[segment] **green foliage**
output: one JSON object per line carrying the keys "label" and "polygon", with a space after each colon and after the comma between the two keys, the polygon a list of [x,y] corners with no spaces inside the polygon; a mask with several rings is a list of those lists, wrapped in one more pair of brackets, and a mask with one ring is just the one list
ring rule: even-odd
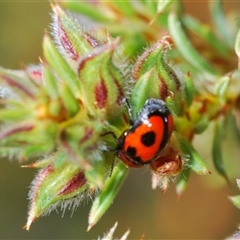
{"label": "green foliage", "polygon": [[[239,71],[236,66],[239,60],[240,38],[238,21],[231,22],[223,12],[221,1],[210,1],[210,11],[215,26],[214,31],[207,25],[185,14],[180,1],[89,1],[64,1],[60,3],[64,8],[89,18],[96,23],[89,22],[89,26],[84,26],[57,5],[53,5],[53,39],[47,34],[43,35],[43,58],[38,66],[25,68],[19,71],[0,69],[1,95],[0,121],[7,128],[2,128],[0,134],[0,155],[5,156],[13,156],[21,162],[32,160],[26,167],[40,168],[30,191],[30,208],[26,229],[30,228],[31,223],[38,217],[47,213],[59,205],[67,206],[73,203],[74,207],[78,206],[84,198],[98,194],[95,198],[89,216],[89,230],[102,217],[115,198],[122,183],[127,175],[128,169],[115,155],[113,150],[117,144],[113,135],[118,138],[130,125],[132,120],[124,100],[129,99],[134,120],[148,98],[163,99],[173,116],[174,131],[166,147],[159,157],[159,168],[150,168],[154,181],[153,186],[160,185],[163,190],[167,189],[169,178],[176,177],[176,191],[179,196],[186,189],[192,170],[199,175],[211,173],[205,161],[192,145],[192,140],[196,134],[201,135],[213,123],[215,127],[212,154],[215,168],[225,179],[229,180],[222,155],[222,138],[225,133],[224,120],[230,112],[235,111],[236,121],[239,121]],[[232,202],[239,207],[239,197],[231,197]],[[43,160],[34,162],[39,158]]]}

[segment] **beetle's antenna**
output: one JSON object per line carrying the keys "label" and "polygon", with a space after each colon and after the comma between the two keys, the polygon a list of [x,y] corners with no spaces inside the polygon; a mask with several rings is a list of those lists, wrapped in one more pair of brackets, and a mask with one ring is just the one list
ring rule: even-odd
{"label": "beetle's antenna", "polygon": [[132,108],[127,98],[125,98],[125,102],[127,106],[129,115],[130,116],[130,120],[129,120],[131,127],[133,125],[134,121],[132,112]]}
{"label": "beetle's antenna", "polygon": [[109,174],[109,177],[113,176],[112,175],[113,169],[114,168],[115,156],[112,162]]}

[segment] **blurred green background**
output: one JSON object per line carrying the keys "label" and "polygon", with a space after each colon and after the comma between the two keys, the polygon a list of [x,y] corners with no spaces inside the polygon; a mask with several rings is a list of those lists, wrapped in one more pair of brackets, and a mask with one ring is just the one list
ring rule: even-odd
{"label": "blurred green background", "polygon": [[[91,200],[87,201],[73,213],[67,209],[63,218],[61,210],[54,211],[48,216],[37,220],[32,226],[29,232],[22,229],[26,221],[28,205],[27,195],[31,181],[36,173],[34,169],[21,168],[15,159],[8,162],[5,158],[0,160],[0,239],[96,239],[112,227],[117,220],[119,224],[114,237],[120,237],[129,227],[131,231],[129,239],[139,239],[144,235],[144,239],[221,239],[226,237],[237,229],[240,218],[240,211],[235,208],[226,196],[239,194],[234,180],[229,188],[224,181],[214,170],[211,163],[210,150],[210,144],[211,129],[200,139],[196,139],[195,146],[207,161],[212,174],[208,176],[199,176],[192,174],[188,187],[182,197],[178,201],[173,182],[164,195],[160,189],[152,191],[151,186],[151,177],[147,168],[140,170],[131,170],[129,175],[113,204],[97,225],[88,233],[86,231],[88,214],[91,204]],[[14,1],[4,2],[0,1],[0,65],[6,68],[17,69],[23,64],[38,63],[42,53],[42,40],[44,29],[49,29],[51,5],[46,1]],[[197,15],[204,21],[208,20],[207,6],[206,2],[195,2],[185,1],[187,10]],[[232,160],[239,161],[240,151],[231,151],[232,142],[225,147],[230,149],[231,156],[226,156],[225,161]],[[239,1],[230,3],[239,8]],[[238,173],[233,177],[240,177],[240,167]]]}

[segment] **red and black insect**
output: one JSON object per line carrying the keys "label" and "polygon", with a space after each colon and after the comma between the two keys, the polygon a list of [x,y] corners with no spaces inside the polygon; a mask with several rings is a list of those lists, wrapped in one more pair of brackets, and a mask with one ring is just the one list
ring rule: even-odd
{"label": "red and black insect", "polygon": [[[137,168],[150,163],[159,157],[162,152],[167,145],[171,136],[173,129],[173,118],[164,101],[157,99],[148,99],[139,113],[136,120],[131,119],[130,121],[131,127],[126,131],[118,138],[112,133],[117,143],[117,147],[115,148],[116,156],[122,160],[128,167],[132,167]],[[128,103],[129,111],[131,114],[131,109]]]}

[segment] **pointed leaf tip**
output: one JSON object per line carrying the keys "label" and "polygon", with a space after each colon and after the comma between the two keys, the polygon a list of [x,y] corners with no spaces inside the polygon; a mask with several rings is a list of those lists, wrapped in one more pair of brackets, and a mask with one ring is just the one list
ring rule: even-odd
{"label": "pointed leaf tip", "polygon": [[77,206],[76,202],[81,200],[85,195],[88,185],[86,184],[86,180],[82,171],[77,166],[69,162],[65,162],[56,168],[52,163],[46,167],[41,169],[38,173],[34,181],[33,181],[29,195],[30,201],[30,205],[27,222],[24,229],[29,229],[32,222],[37,218],[54,209],[61,204],[61,205],[65,204],[65,209],[67,205]]}
{"label": "pointed leaf tip", "polygon": [[120,239],[121,240],[126,240],[129,234],[130,234],[130,230],[128,229]]}
{"label": "pointed leaf tip", "polygon": [[117,221],[114,225],[109,231],[104,238],[104,239],[108,240],[106,239],[112,239],[113,237],[113,235],[118,225],[118,223]]}
{"label": "pointed leaf tip", "polygon": [[26,230],[29,231],[32,223],[34,222],[35,218],[28,217],[28,219],[26,225],[22,226],[24,227],[22,228]]}
{"label": "pointed leaf tip", "polygon": [[189,156],[189,160],[190,164],[192,170],[198,174],[203,175],[207,174],[211,174],[212,173],[208,170],[207,165],[206,163],[198,153],[188,141],[184,138],[179,135],[178,137],[178,141],[180,145],[180,147],[183,153],[187,156]]}
{"label": "pointed leaf tip", "polygon": [[237,185],[240,190],[240,179],[236,179]]}
{"label": "pointed leaf tip", "polygon": [[100,193],[95,199],[91,208],[89,215],[89,224],[87,230],[89,231],[100,219],[110,206],[111,205],[119,190],[121,185],[123,182],[125,178],[128,171],[128,168],[121,162],[119,162],[115,167],[113,171],[112,176],[107,179],[103,188]]}
{"label": "pointed leaf tip", "polygon": [[238,196],[230,196],[228,197],[229,199],[234,205],[235,206],[238,208],[240,208],[240,195],[236,195]]}

